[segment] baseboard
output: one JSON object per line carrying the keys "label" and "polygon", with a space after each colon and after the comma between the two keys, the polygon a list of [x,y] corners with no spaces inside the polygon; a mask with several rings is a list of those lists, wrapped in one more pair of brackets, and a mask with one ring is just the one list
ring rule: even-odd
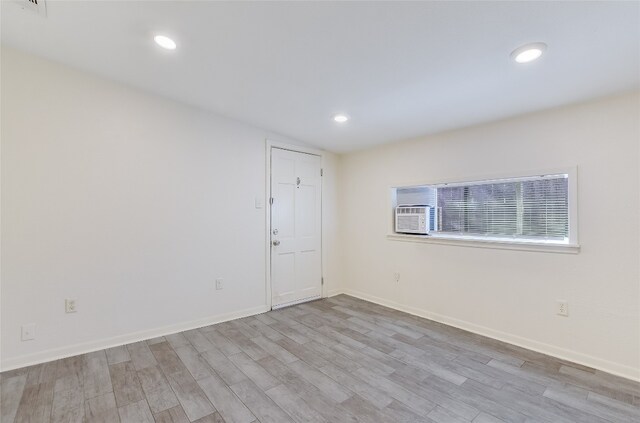
{"label": "baseboard", "polygon": [[87,353],[131,343],[145,340],[211,325],[227,321],[263,313],[269,311],[269,307],[265,305],[261,306],[229,313],[208,317],[196,320],[128,334],[109,338],[86,342],[60,348],[52,349],[4,360],[0,364],[0,371],[6,371]]}
{"label": "baseboard", "polygon": [[[640,381],[640,370],[635,368],[551,345],[532,340],[472,323],[395,302],[350,289],[328,291],[328,297],[345,294],[404,312],[465,330],[480,335],[593,368],[631,380]],[[0,371],[6,371],[82,354],[180,332],[253,315],[260,314],[270,310],[267,305],[205,318],[197,320],[95,341],[87,342],[4,360],[0,364]]]}
{"label": "baseboard", "polygon": [[336,290],[331,290],[327,292],[327,297],[331,297],[345,293],[344,292],[344,290],[340,289],[334,289]]}
{"label": "baseboard", "polygon": [[405,305],[350,289],[345,289],[343,293],[354,297],[394,309],[441,323],[524,348],[572,362],[635,381],[640,381],[640,369],[635,368],[562,348],[479,325],[425,310]]}

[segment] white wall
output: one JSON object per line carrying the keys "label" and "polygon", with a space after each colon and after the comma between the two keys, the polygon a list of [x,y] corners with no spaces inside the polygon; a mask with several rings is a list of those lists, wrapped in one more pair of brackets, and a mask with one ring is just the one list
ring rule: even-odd
{"label": "white wall", "polygon": [[[1,75],[1,305],[0,368],[6,369],[265,310],[265,209],[254,209],[254,197],[265,195],[265,131],[151,95],[3,47]],[[639,377],[640,344],[639,95],[634,93],[349,154],[338,159],[328,152],[324,157],[323,237],[324,276],[329,294],[343,291],[630,377]],[[395,185],[578,165],[581,253],[574,255],[407,243],[389,240],[389,188]],[[36,322],[36,341],[20,342],[20,325]],[[568,299],[571,316],[565,318],[555,315],[555,299]],[[64,314],[64,298],[78,298],[78,314]],[[225,290],[214,291],[214,278],[225,277]],[[393,272],[401,272],[400,284],[393,282]]]}
{"label": "white wall", "polygon": [[[265,310],[265,209],[255,209],[254,199],[265,195],[265,139],[270,133],[12,50],[2,48],[1,209],[1,368],[6,369],[161,334]],[[338,252],[327,247],[336,238],[336,157],[328,152],[324,157],[326,173],[323,203],[325,247],[324,271],[329,293],[339,289]],[[20,342],[20,327],[28,322],[37,324],[35,341]],[[64,314],[64,298],[77,298],[78,313]],[[214,291],[214,278],[224,277],[224,290]]]}
{"label": "white wall", "polygon": [[[343,263],[346,292],[478,332],[629,377],[640,378],[640,280],[639,181],[640,105],[638,92],[592,102],[353,153],[341,157],[340,170],[342,176],[340,197],[342,244],[349,258]],[[571,167],[578,166],[578,200],[580,253],[576,255],[399,242],[385,238],[390,229],[389,190],[393,185],[433,182],[503,173]],[[555,299],[568,299],[570,316],[562,317],[555,314]],[[399,285],[392,279],[395,271],[402,273]]]}

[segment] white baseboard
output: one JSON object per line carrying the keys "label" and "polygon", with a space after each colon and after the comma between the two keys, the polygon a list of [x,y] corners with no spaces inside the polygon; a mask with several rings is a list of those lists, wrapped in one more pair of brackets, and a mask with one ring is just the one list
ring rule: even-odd
{"label": "white baseboard", "polygon": [[68,357],[96,351],[122,345],[145,340],[189,330],[263,313],[269,311],[269,307],[265,305],[261,306],[215,316],[211,316],[196,320],[132,333],[109,338],[85,342],[69,346],[42,351],[35,353],[3,360],[0,364],[0,371],[6,371]]}
{"label": "white baseboard", "polygon": [[336,290],[331,290],[327,292],[327,298],[330,297],[331,297],[342,294],[345,292],[341,289],[334,289]]}
{"label": "white baseboard", "polygon": [[[590,367],[635,381],[640,381],[640,369],[635,368],[540,342],[489,328],[479,325],[395,302],[350,289],[343,290],[337,289],[328,292],[328,297],[345,294],[414,315],[462,329],[477,334]],[[0,364],[0,371],[5,371],[113,347],[193,329],[240,318],[263,313],[269,311],[268,306],[264,305],[258,307],[163,327],[110,338],[87,342],[13,358],[3,360]]]}
{"label": "white baseboard", "polygon": [[524,348],[596,369],[618,376],[635,381],[640,381],[640,369],[588,355],[504,332],[425,310],[405,305],[350,289],[345,289],[342,293],[361,299],[441,323]]}

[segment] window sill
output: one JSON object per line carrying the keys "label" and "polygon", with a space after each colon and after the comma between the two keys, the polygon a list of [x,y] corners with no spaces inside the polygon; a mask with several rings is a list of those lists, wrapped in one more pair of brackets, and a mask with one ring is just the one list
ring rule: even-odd
{"label": "window sill", "polygon": [[510,250],[571,254],[578,254],[581,247],[577,244],[559,244],[536,242],[524,242],[500,240],[466,239],[442,236],[422,235],[400,234],[395,233],[387,235],[388,240],[398,241],[448,245],[478,248],[486,248]]}

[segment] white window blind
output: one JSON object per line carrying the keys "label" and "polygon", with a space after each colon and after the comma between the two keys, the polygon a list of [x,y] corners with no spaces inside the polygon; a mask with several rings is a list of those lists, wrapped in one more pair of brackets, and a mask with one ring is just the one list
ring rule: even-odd
{"label": "white window blind", "polygon": [[438,223],[439,232],[460,235],[539,240],[568,241],[569,233],[568,188],[568,175],[557,175],[457,184],[453,186],[438,186],[437,191]]}

